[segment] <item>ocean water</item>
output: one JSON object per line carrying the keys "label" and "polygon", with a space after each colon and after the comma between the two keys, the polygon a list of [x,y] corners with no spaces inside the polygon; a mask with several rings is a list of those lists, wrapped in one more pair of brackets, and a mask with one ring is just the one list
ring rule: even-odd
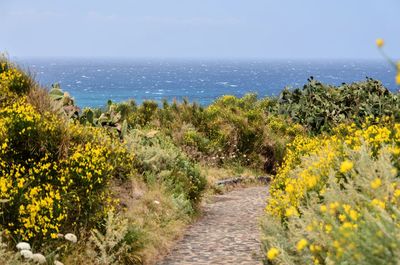
{"label": "ocean water", "polygon": [[83,107],[89,106],[94,107],[104,106],[109,99],[118,102],[133,98],[139,103],[146,99],[159,100],[166,99],[170,101],[174,99],[181,100],[186,97],[191,101],[196,101],[205,106],[221,95],[229,94],[239,96],[251,92],[257,93],[260,97],[278,95],[284,87],[302,87],[310,76],[325,83],[338,85],[344,82],[348,83],[363,80],[368,76],[382,81],[385,86],[394,92],[397,88],[394,82],[395,71],[384,60],[376,61],[282,61],[191,61],[168,60],[88,59],[17,59],[18,63],[31,72],[41,84],[48,87],[57,82],[61,84],[62,89],[69,92],[75,99],[78,106]]}

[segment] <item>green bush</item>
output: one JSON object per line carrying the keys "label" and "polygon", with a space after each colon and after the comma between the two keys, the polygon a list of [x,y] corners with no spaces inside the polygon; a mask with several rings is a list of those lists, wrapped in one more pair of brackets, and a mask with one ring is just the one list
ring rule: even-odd
{"label": "green bush", "polygon": [[278,102],[273,109],[278,113],[282,114],[303,125],[315,133],[319,133],[323,131],[330,131],[337,125],[344,122],[354,122],[359,125],[368,117],[394,116],[396,120],[400,120],[400,99],[398,94],[392,93],[378,81],[369,78],[363,82],[342,85],[337,87],[323,84],[311,78],[309,81],[302,89],[298,88],[291,91],[286,89],[281,92]]}
{"label": "green bush", "polygon": [[[195,103],[190,103],[186,100],[180,103],[175,101],[171,104],[165,101],[159,107],[155,102],[147,101],[138,106],[132,101],[116,104],[113,108],[121,113],[121,119],[126,120],[129,128],[146,128],[158,130],[172,138],[175,144],[181,148],[190,156],[200,162],[211,163],[221,165],[233,162],[257,168],[264,168],[267,173],[273,172],[282,159],[285,145],[298,133],[304,133],[303,128],[277,116],[270,112],[277,100],[266,98],[259,100],[255,94],[250,94],[240,98],[229,96],[223,96],[207,107],[203,107]],[[96,114],[97,118],[103,114]]]}
{"label": "green bush", "polygon": [[200,200],[202,192],[205,188],[206,182],[205,178],[200,173],[199,169],[179,148],[175,146],[169,138],[154,130],[147,131],[137,130],[132,130],[126,139],[128,146],[135,151],[136,159],[135,159],[138,172],[142,174],[147,182],[152,183],[161,183],[167,187],[177,198],[183,194],[185,198],[191,202],[193,207]]}

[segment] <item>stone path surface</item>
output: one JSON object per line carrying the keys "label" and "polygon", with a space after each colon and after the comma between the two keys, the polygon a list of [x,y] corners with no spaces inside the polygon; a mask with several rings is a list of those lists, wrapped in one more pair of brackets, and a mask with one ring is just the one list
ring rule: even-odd
{"label": "stone path surface", "polygon": [[268,190],[266,186],[263,187],[252,187],[235,190],[225,194],[215,196],[213,201],[205,206],[204,215],[199,221],[195,223],[188,229],[183,238],[175,247],[169,255],[157,265],[186,265],[227,264],[256,265],[261,264],[260,241],[259,218],[262,214],[265,207],[265,203]]}

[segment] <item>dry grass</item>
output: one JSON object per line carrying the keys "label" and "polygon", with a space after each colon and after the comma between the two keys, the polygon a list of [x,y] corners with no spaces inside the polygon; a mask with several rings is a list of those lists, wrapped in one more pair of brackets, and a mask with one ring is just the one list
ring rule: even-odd
{"label": "dry grass", "polygon": [[164,187],[157,185],[148,185],[139,180],[135,179],[130,185],[118,186],[113,188],[125,209],[123,214],[129,221],[129,226],[133,227],[142,233],[140,240],[144,247],[136,253],[141,257],[143,264],[155,264],[160,258],[166,254],[173,244],[182,234],[187,225],[190,221],[190,217],[184,211],[183,207],[179,203]]}

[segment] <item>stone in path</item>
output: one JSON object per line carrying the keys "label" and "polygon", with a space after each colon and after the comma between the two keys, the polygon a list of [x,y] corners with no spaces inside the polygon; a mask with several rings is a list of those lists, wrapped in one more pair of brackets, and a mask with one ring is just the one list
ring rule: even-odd
{"label": "stone in path", "polygon": [[192,265],[221,264],[256,265],[261,264],[259,218],[263,212],[267,195],[267,187],[251,187],[232,191],[223,195],[219,195],[215,196],[214,202],[207,204],[204,211],[204,216],[187,230],[184,237],[175,247],[170,254],[158,265]]}

